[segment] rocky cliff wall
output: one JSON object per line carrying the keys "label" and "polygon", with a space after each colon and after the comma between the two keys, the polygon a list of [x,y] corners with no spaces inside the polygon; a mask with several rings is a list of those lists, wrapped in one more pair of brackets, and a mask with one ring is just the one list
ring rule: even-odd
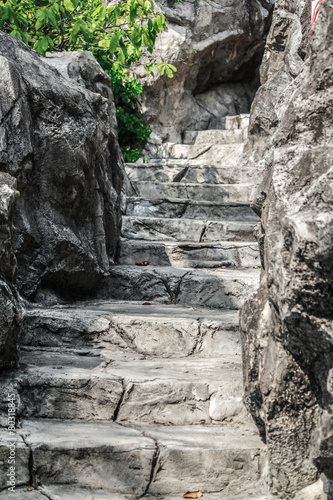
{"label": "rocky cliff wall", "polygon": [[321,472],[329,500],[333,498],[333,387],[332,383],[333,363],[333,305],[332,301],[333,215],[332,167],[333,101],[333,4],[325,0],[321,4],[320,12],[310,37],[311,2],[299,2],[295,0],[278,0],[261,70],[264,84],[257,94],[252,109],[250,122],[249,163],[261,161],[266,168],[266,175],[258,193],[255,208],[261,215],[261,226],[258,231],[264,268],[258,293],[244,305],[241,314],[246,401],[268,446],[268,463],[267,478],[273,491],[285,497],[314,482]]}
{"label": "rocky cliff wall", "polygon": [[19,358],[19,342],[24,312],[15,289],[14,283],[16,272],[16,259],[12,248],[11,225],[11,218],[13,206],[18,197],[18,193],[16,189],[16,180],[8,174],[0,172],[0,369],[18,366],[17,365]]}
{"label": "rocky cliff wall", "polygon": [[30,300],[56,301],[60,299],[79,299],[95,294],[101,287],[115,253],[119,236],[121,219],[120,210],[123,175],[123,166],[117,140],[114,104],[109,79],[89,53],[80,53],[45,59],[30,50],[20,41],[0,32],[0,107],[2,114],[0,134],[0,169],[16,178],[20,197],[15,207],[13,217],[13,242],[18,264],[17,284],[22,295]]}
{"label": "rocky cliff wall", "polygon": [[180,3],[170,0],[157,0],[157,6],[164,14],[168,21],[168,29],[159,36],[153,56],[143,62],[159,61],[162,57],[164,61],[175,65],[178,71],[171,80],[165,76],[156,78],[147,78],[142,65],[136,69],[145,85],[143,109],[153,132],[151,137],[149,150],[151,155],[159,154],[159,145],[163,142],[181,142],[182,134],[185,130],[202,130],[210,128],[223,128],[225,116],[249,112],[252,101],[259,84],[258,71],[265,44],[265,37],[268,32],[274,0],[223,0],[219,2],[212,0],[186,0]]}

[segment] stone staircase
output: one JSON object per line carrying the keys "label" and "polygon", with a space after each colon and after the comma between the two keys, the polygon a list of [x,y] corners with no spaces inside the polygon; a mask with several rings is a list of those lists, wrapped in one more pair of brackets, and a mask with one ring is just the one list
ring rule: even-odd
{"label": "stone staircase", "polygon": [[[163,159],[126,167],[130,182],[117,265],[112,267],[108,300],[47,308],[29,308],[24,326],[21,369],[2,376],[3,392],[16,394],[18,423],[16,449],[16,493],[10,493],[12,499],[90,500],[179,499],[187,490],[201,490],[206,500],[257,499],[269,499],[261,482],[265,460],[265,447],[242,402],[242,372],[237,310],[249,294],[258,286],[259,266],[258,250],[252,234],[256,218],[249,206],[253,186],[260,180],[260,170],[242,171],[238,163],[248,125],[248,116],[226,118],[226,130],[186,132],[183,144],[165,144]],[[0,460],[6,464],[8,432],[1,430]],[[7,498],[6,477],[2,476],[0,498]],[[2,423],[6,422],[6,404],[3,400],[0,407]],[[26,494],[27,483],[36,489]]]}

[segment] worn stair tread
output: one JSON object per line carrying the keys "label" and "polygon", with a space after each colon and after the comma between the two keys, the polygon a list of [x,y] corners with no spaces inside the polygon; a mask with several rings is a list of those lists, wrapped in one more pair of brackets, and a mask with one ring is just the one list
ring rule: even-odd
{"label": "worn stair tread", "polygon": [[257,216],[252,209],[250,202],[227,202],[184,199],[175,199],[166,197],[162,198],[150,199],[148,196],[144,197],[129,196],[126,201],[126,216],[147,217],[177,218],[198,219],[204,220],[207,219],[221,221],[221,220],[242,221],[249,221],[254,223],[259,220]]}
{"label": "worn stair tread", "polygon": [[233,206],[238,207],[247,207],[251,205],[251,202],[247,201],[226,201],[194,200],[190,200],[186,198],[179,198],[165,197],[158,199],[152,200],[147,197],[135,196],[128,196],[125,200],[132,201],[150,201],[155,204],[167,202],[180,204],[187,203],[188,205],[209,207],[213,206],[220,207]]}
{"label": "worn stair tread", "polygon": [[81,349],[85,353],[100,353],[99,349],[115,351],[121,349],[125,358],[127,352],[141,356],[181,358],[191,355],[206,357],[223,356],[233,354],[240,354],[240,342],[238,328],[238,312],[230,310],[216,310],[178,305],[151,303],[145,305],[141,302],[97,301],[81,305],[28,309],[22,335],[22,348],[48,348],[67,350]]}
{"label": "worn stair tread", "polygon": [[210,276],[229,281],[234,281],[238,279],[255,279],[259,278],[260,270],[251,268],[241,269],[213,269],[215,270],[205,269],[177,268],[170,266],[154,266],[116,265],[111,267],[111,272],[116,272],[132,273],[135,277],[135,275],[147,273],[147,272],[168,274],[169,276],[182,277],[186,275],[186,278],[190,280],[193,277],[201,277],[205,279]]}
{"label": "worn stair tread", "polygon": [[[11,500],[45,500],[49,499],[54,500],[133,500],[133,495],[125,495],[112,492],[112,499],[109,492],[102,489],[92,489],[69,484],[61,485],[52,485],[46,487],[40,486],[36,490],[28,491],[26,487],[20,488],[16,488],[15,492],[11,492],[10,497]],[[4,499],[8,500],[8,491],[2,491],[0,494],[0,499]]]}
{"label": "worn stair tread", "polygon": [[23,436],[32,453],[34,472],[41,483],[47,487],[53,484],[70,484],[113,492],[124,494],[135,494],[139,497],[145,493],[153,495],[176,493],[184,493],[184,485],[207,492],[220,491],[232,485],[236,486],[250,480],[255,481],[258,477],[260,466],[260,456],[264,446],[252,422],[230,424],[222,427],[212,426],[179,426],[171,428],[163,426],[143,425],[122,425],[112,422],[93,422],[36,419],[22,422],[22,427],[19,431]]}
{"label": "worn stair tread", "polygon": [[[27,491],[27,487],[20,488],[16,488],[15,492],[11,492],[10,499],[15,500],[43,500],[50,498],[53,500],[134,500],[133,495],[119,494],[112,491],[112,499],[109,492],[102,489],[92,489],[68,484],[64,485],[52,485],[45,487],[39,487],[38,490],[31,491]],[[277,498],[267,493],[259,491],[265,488],[255,485],[231,496],[223,496],[223,500],[247,500],[250,498],[253,500],[273,500]],[[171,494],[155,495],[145,495],[144,500],[181,500],[182,494]],[[221,493],[208,493],[204,490],[204,500],[221,500]],[[8,490],[0,491],[0,499],[8,499]]]}
{"label": "worn stair tread", "polygon": [[180,182],[178,183],[191,182],[203,184],[223,184],[246,183],[259,183],[262,176],[262,168],[258,167],[248,167],[244,168],[238,165],[226,166],[219,166],[191,163],[172,163],[172,160],[168,163],[156,163],[149,161],[148,163],[142,164],[126,164],[126,172],[132,182],[139,181]]}
{"label": "worn stair tread", "polygon": [[174,242],[165,242],[141,240],[134,240],[122,238],[120,242],[118,256],[117,260],[118,264],[127,264],[129,265],[142,262],[149,262],[150,265],[179,267],[204,268],[212,268],[224,266],[231,267],[256,267],[260,266],[260,262],[257,243],[253,242],[222,242],[202,243],[184,242],[180,243]]}
{"label": "worn stair tread", "polygon": [[250,202],[254,195],[254,183],[217,184],[185,183],[170,182],[168,183],[148,181],[139,181],[132,183],[130,188],[127,193],[130,197],[134,195],[148,199],[152,201],[166,198],[195,200],[199,201],[203,200],[208,201],[235,201]]}
{"label": "worn stair tread", "polygon": [[234,143],[219,145],[210,143],[206,145],[201,144],[197,145],[190,145],[170,143],[163,143],[163,156],[166,158],[171,158],[178,159],[185,158],[189,160],[196,160],[200,157],[200,160],[208,163],[212,162],[216,165],[223,164],[224,162],[235,165],[239,162],[239,157],[242,153],[244,148],[244,143],[238,142],[239,143]]}
{"label": "worn stair tread", "polygon": [[85,318],[89,317],[93,318],[103,316],[115,316],[124,315],[132,317],[148,318],[152,318],[163,321],[166,319],[205,319],[235,324],[238,323],[238,312],[229,310],[213,310],[205,307],[175,304],[169,304],[151,303],[148,307],[143,305],[141,301],[107,300],[98,300],[92,301],[78,302],[72,305],[47,307],[40,306],[27,308],[27,316],[44,317],[52,316],[59,320],[70,316],[82,318],[82,310]]}
{"label": "worn stair tread", "polygon": [[115,452],[119,452],[134,449],[132,448],[155,449],[155,441],[166,447],[176,448],[227,449],[257,449],[265,448],[257,429],[250,419],[245,423],[227,424],[221,427],[213,426],[176,426],[170,427],[153,425],[137,424],[121,425],[116,422],[103,421],[95,422],[84,422],[80,420],[49,419],[30,419],[21,421],[21,426],[17,431],[24,439],[25,443],[33,448],[40,447],[49,447],[56,448],[60,446],[62,450],[112,447]]}
{"label": "worn stair tread", "polygon": [[69,351],[65,352],[61,349],[42,349],[34,348],[22,352],[22,366],[19,374],[9,374],[4,382],[5,389],[15,386],[19,401],[19,411],[22,419],[33,417],[93,420],[98,421],[136,422],[157,423],[165,425],[196,425],[200,423],[220,423],[226,421],[244,421],[247,417],[243,401],[242,371],[240,353],[233,353],[223,358],[198,358],[194,357],[169,359],[156,357],[152,359],[131,353],[124,353],[119,350],[101,351],[101,357],[92,356],[90,352]]}
{"label": "worn stair tread", "polygon": [[138,358],[129,352],[125,361],[121,355],[118,359],[118,351],[110,351],[101,358],[96,353],[93,357],[91,351],[84,352],[67,352],[51,350],[40,350],[35,347],[32,351],[26,350],[22,352],[22,363],[26,366],[21,369],[22,374],[27,371],[49,377],[63,377],[72,380],[88,376],[101,377],[112,377],[134,381],[142,381],[162,379],[166,380],[191,381],[198,380],[197,371],[200,370],[200,382],[210,382],[214,385],[219,384],[221,380],[232,380],[241,378],[241,361],[240,356],[233,356],[222,358],[180,358],[168,359],[162,358],[146,359],[143,355]]}
{"label": "worn stair tread", "polygon": [[177,219],[164,217],[149,217],[123,216],[122,236],[128,239],[171,241],[188,242],[186,241],[199,242],[224,241],[256,241],[253,235],[254,221],[243,221],[198,219],[182,218]]}
{"label": "worn stair tread", "polygon": [[148,301],[152,300],[164,303],[184,303],[224,309],[239,309],[247,297],[259,282],[260,269],[204,269],[176,268],[165,266],[150,266],[144,267],[125,265],[120,265],[111,267],[110,276],[109,295],[113,298],[121,298],[125,300],[137,300]]}
{"label": "worn stair tread", "polygon": [[227,144],[242,143],[247,137],[247,129],[239,128],[232,128],[228,129],[214,129],[202,130],[198,131],[190,130],[185,131],[184,136],[183,143],[186,144],[204,145],[207,144]]}
{"label": "worn stair tread", "polygon": [[249,241],[225,241],[225,240],[214,242],[191,242],[193,241],[174,242],[172,241],[162,242],[158,240],[154,241],[152,240],[148,242],[145,240],[136,240],[134,241],[130,239],[122,238],[119,240],[122,242],[130,243],[137,246],[146,246],[155,245],[172,248],[182,248],[188,250],[192,250],[204,248],[225,248],[225,249],[250,247],[257,250],[258,246],[257,242]]}

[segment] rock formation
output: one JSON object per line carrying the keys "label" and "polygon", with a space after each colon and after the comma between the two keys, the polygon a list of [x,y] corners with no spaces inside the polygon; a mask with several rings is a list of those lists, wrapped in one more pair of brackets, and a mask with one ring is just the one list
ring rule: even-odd
{"label": "rock formation", "polygon": [[248,147],[251,153],[248,165],[257,164],[259,160],[266,166],[266,174],[253,207],[261,214],[261,226],[258,231],[264,265],[259,292],[244,305],[241,315],[246,401],[268,445],[268,479],[273,492],[288,495],[316,480],[318,472],[322,473],[328,498],[333,499],[333,429],[332,410],[333,396],[332,289],[333,225],[332,208],[332,173],[333,92],[332,88],[333,6],[331,2],[322,2],[319,15],[310,37],[310,3],[293,0],[278,0],[261,70],[263,84],[256,96],[251,112]]}
{"label": "rock formation", "polygon": [[168,21],[168,29],[158,37],[155,54],[144,62],[159,61],[162,57],[164,61],[176,66],[177,72],[171,82],[166,76],[147,79],[142,65],[137,70],[145,85],[143,107],[149,124],[153,131],[149,144],[149,155],[159,157],[159,145],[163,142],[181,142],[183,132],[187,130],[224,129],[225,116],[249,112],[252,101],[259,83],[258,71],[265,44],[265,39],[270,23],[273,0],[239,0],[216,2],[208,0],[193,0],[177,3],[171,0],[157,0],[157,6],[164,14]]}
{"label": "rock formation", "polygon": [[[23,318],[23,309],[17,296],[13,283],[16,272],[16,259],[13,252],[11,237],[11,214],[13,205],[18,196],[16,188],[16,180],[8,174],[0,172],[0,368],[17,366],[19,356],[19,341]],[[0,107],[1,121],[3,120],[4,109]]]}
{"label": "rock formation", "polygon": [[110,263],[114,257],[120,230],[120,210],[123,169],[117,139],[115,120],[115,111],[109,79],[89,53],[79,53],[73,56],[57,57],[46,59],[31,51],[19,39],[0,33],[1,107],[3,115],[1,131],[0,170],[7,172],[16,178],[21,195],[14,209],[14,220],[13,242],[18,264],[18,287],[23,296],[31,300],[53,300],[80,298],[93,294],[108,274]]}

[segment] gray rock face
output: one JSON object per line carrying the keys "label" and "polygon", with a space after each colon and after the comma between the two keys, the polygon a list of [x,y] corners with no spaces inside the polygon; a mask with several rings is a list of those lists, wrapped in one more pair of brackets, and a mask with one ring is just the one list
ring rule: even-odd
{"label": "gray rock face", "polygon": [[[332,229],[332,136],[333,72],[332,67],[333,7],[330,2],[322,2],[319,15],[309,39],[309,5],[304,2],[278,1],[266,52],[263,74],[267,81],[257,95],[250,121],[250,139],[254,142],[258,137],[256,154],[263,156],[268,167],[266,178],[262,185],[257,202],[257,209],[261,209],[261,218],[263,241],[263,271],[259,292],[244,305],[241,315],[243,338],[245,383],[247,404],[267,441],[269,453],[269,480],[273,489],[287,495],[315,481],[319,471],[323,474],[327,497],[332,500],[333,462],[332,437],[333,433],[332,406],[333,397],[332,374],[333,370],[332,289],[333,282],[332,267],[333,248]],[[273,133],[271,144],[264,138]]]}
{"label": "gray rock face", "polygon": [[[45,59],[30,50],[16,38],[0,34],[1,100],[0,107],[3,117],[1,133],[0,169],[16,177],[21,195],[14,211],[14,222],[13,243],[18,262],[18,288],[25,297],[34,300],[83,297],[93,293],[107,274],[114,255],[120,229],[120,207],[123,173],[115,126],[115,111],[109,79],[89,53],[83,53]],[[51,64],[58,68],[63,77]]]}
{"label": "gray rock face", "polygon": [[191,0],[178,3],[167,0],[159,0],[155,3],[168,20],[168,28],[157,40],[155,54],[144,62],[158,61],[162,57],[167,62],[176,66],[178,71],[171,80],[166,77],[147,78],[142,65],[136,71],[145,83],[144,110],[154,134],[150,137],[149,152],[150,156],[159,155],[159,146],[163,141],[181,142],[183,132],[190,129],[199,130],[224,128],[225,116],[248,113],[258,85],[258,71],[264,47],[264,38],[269,29],[273,0],[226,0],[215,2],[204,0]]}
{"label": "gray rock face", "polygon": [[13,283],[16,272],[16,260],[12,249],[11,228],[11,215],[13,206],[19,194],[16,188],[16,180],[8,174],[0,172],[0,368],[17,366],[19,355],[19,340],[23,318],[23,309],[20,303],[15,289]]}

